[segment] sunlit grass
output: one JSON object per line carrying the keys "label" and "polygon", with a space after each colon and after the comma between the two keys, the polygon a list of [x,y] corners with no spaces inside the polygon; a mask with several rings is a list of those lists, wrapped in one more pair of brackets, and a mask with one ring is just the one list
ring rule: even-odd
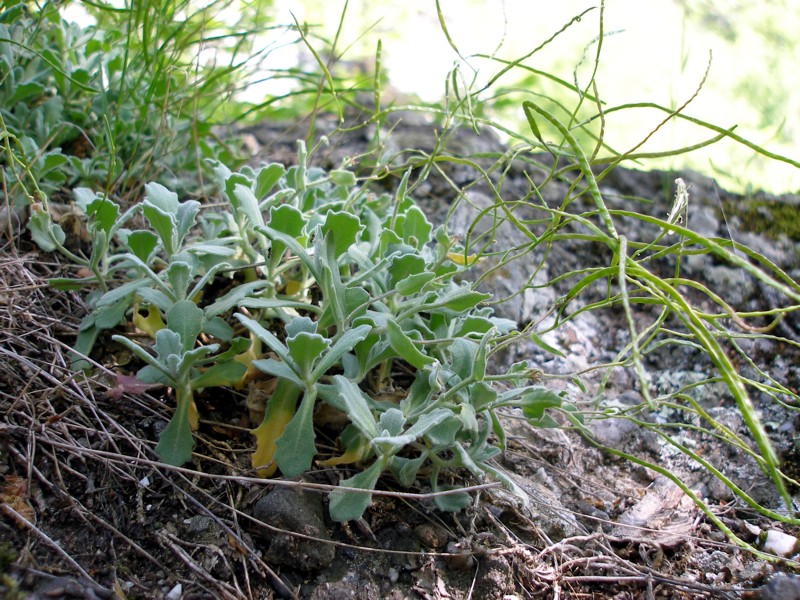
{"label": "sunlit grass", "polygon": [[[800,73],[793,63],[791,49],[800,13],[795,7],[747,5],[729,9],[674,2],[645,3],[634,0],[606,1],[603,60],[595,69],[591,58],[596,49],[598,9],[595,3],[441,2],[441,10],[460,55],[452,51],[433,11],[402,4],[385,5],[351,0],[339,47],[348,49],[347,60],[371,63],[378,38],[384,45],[384,68],[393,84],[404,93],[417,94],[426,102],[436,102],[444,92],[444,75],[457,63],[469,79],[477,69],[481,88],[497,71],[490,61],[513,61],[531,52],[573,17],[591,8],[584,18],[495,83],[488,93],[495,96],[502,88],[520,88],[564,101],[564,89],[546,80],[549,73],[583,88],[593,80],[607,106],[651,102],[673,110],[691,96],[704,76],[710,52],[713,56],[708,80],[685,114],[727,129],[736,126],[738,134],[771,151],[800,161],[800,147],[793,115],[800,114],[800,99],[793,92],[800,84]],[[691,168],[717,178],[724,187],[733,191],[763,189],[780,193],[800,190],[800,174],[797,169],[766,159],[734,143],[722,143],[688,154],[649,158],[631,167],[668,169]],[[333,37],[342,7],[335,3],[306,0],[299,2],[276,2],[280,22],[291,22],[289,10],[322,37]],[[627,110],[609,117],[607,143],[622,152],[639,142],[639,133],[652,130],[662,117],[646,110]],[[694,145],[703,139],[696,128],[674,119],[641,151],[653,154]],[[485,108],[504,123],[525,123],[520,107],[492,101]],[[302,50],[296,46],[290,61],[302,57]],[[535,77],[527,69],[543,73]]]}

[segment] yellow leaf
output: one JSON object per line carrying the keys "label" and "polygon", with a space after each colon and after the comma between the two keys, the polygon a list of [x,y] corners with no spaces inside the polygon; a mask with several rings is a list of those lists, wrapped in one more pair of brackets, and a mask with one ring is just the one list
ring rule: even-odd
{"label": "yellow leaf", "polygon": [[256,449],[251,458],[251,463],[260,477],[270,477],[274,475],[277,469],[277,464],[274,459],[277,448],[276,442],[283,433],[287,425],[294,415],[297,402],[301,391],[299,387],[287,380],[279,379],[275,391],[267,404],[267,408],[264,419],[259,427],[250,432],[256,437]]}
{"label": "yellow leaf", "polygon": [[303,289],[302,283],[298,281],[292,280],[288,280],[285,285],[285,292],[287,296],[294,296],[300,293]]}
{"label": "yellow leaf", "polygon": [[165,328],[166,326],[161,317],[160,311],[156,308],[151,306],[147,306],[147,315],[145,318],[139,311],[138,304],[134,304],[133,311],[133,324],[151,338],[155,340],[155,334],[160,330]]}
{"label": "yellow leaf", "polygon": [[463,266],[471,266],[477,262],[478,262],[479,258],[476,254],[472,254],[465,257],[463,253],[449,252],[446,255],[448,259],[457,264]]}
{"label": "yellow leaf", "polygon": [[329,467],[345,464],[350,464],[361,461],[365,458],[369,446],[366,440],[363,440],[354,447],[348,449],[343,455],[325,460],[317,461],[318,466]]}
{"label": "yellow leaf", "polygon": [[247,369],[242,378],[233,388],[240,390],[249,382],[256,378],[261,372],[253,366],[252,361],[262,357],[262,343],[251,331],[250,336],[251,343],[248,350],[235,356],[234,360],[244,365]]}
{"label": "yellow leaf", "polygon": [[188,418],[190,426],[192,431],[196,431],[199,426],[199,413],[194,399],[191,399],[189,403],[188,412]]}
{"label": "yellow leaf", "polygon": [[274,456],[277,448],[276,443],[291,418],[289,414],[289,418],[284,420],[273,419],[269,421],[265,420],[259,427],[250,432],[256,437],[256,449],[251,458],[251,463],[253,467],[257,469],[258,476],[266,478],[271,477],[275,474],[277,468],[277,464],[274,460]]}

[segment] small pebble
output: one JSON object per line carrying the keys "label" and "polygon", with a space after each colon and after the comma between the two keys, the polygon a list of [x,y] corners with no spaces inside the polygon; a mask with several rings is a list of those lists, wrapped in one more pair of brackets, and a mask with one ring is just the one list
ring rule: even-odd
{"label": "small pebble", "polygon": [[178,583],[170,590],[166,596],[166,600],[180,600],[182,593],[182,584]]}
{"label": "small pebble", "polygon": [[788,557],[792,556],[798,552],[798,542],[797,538],[775,529],[771,529],[762,534],[762,538],[763,544],[762,549],[767,552],[784,557]]}

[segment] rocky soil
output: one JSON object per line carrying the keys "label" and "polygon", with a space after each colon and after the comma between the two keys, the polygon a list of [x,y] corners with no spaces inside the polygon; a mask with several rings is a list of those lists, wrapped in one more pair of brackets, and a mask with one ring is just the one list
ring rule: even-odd
{"label": "rocky soil", "polygon": [[[784,510],[770,482],[747,452],[699,429],[676,398],[637,413],[638,423],[620,415],[646,403],[634,368],[616,361],[631,338],[624,312],[617,307],[584,310],[608,296],[604,284],[591,285],[565,303],[574,279],[560,276],[585,268],[612,264],[611,252],[593,241],[563,240],[495,268],[491,258],[477,266],[482,286],[501,300],[496,312],[542,334],[538,345],[527,337],[492,356],[494,370],[524,359],[571,401],[604,417],[586,420],[591,439],[565,429],[536,429],[513,413],[504,415],[509,447],[498,462],[524,493],[524,498],[497,487],[476,491],[473,506],[459,514],[437,513],[425,489],[397,490],[390,481],[362,520],[345,525],[329,522],[320,485],[337,483],[336,472],[311,473],[304,480],[280,484],[246,477],[248,435],[230,422],[206,422],[201,431],[202,455],[190,469],[165,469],[154,462],[153,444],[168,415],[159,395],[116,393],[113,372],[119,357],[109,345],[93,380],[69,371],[65,350],[83,311],[79,296],[47,290],[45,279],[67,268],[21,239],[6,243],[0,255],[3,288],[0,316],[8,336],[0,340],[0,472],[3,478],[0,530],[0,588],[8,597],[261,598],[657,598],[799,598],[797,528],[766,517],[736,499],[721,481],[677,448],[689,449],[744,489],[759,504],[777,512]],[[469,156],[488,176],[462,162],[439,160],[424,178],[425,161],[437,144],[433,123],[405,113],[379,129],[369,125],[346,135],[333,134],[333,121],[322,118],[316,126],[331,139],[313,155],[317,164],[329,168],[356,161],[378,137],[387,163],[412,167],[413,195],[435,223],[447,222],[451,234],[467,238],[492,229],[493,247],[523,247],[531,238],[506,222],[495,223],[497,196],[516,203],[514,214],[540,236],[545,225],[537,202],[556,208],[569,193],[573,173],[551,181],[533,198],[530,184],[544,182],[550,159],[520,155],[496,168],[496,160],[508,150],[490,133],[460,129],[447,137],[442,156]],[[796,281],[800,275],[798,240],[783,221],[798,214],[799,197],[735,196],[699,174],[642,172],[616,169],[603,178],[599,187],[610,209],[640,211],[663,219],[671,209],[677,176],[691,186],[687,227],[707,237],[731,238],[760,252]],[[791,312],[766,335],[743,329],[737,341],[745,354],[737,366],[760,382],[766,372],[794,395],[752,397],[789,475],[800,456],[796,395],[800,385],[797,315]],[[720,424],[744,437],[748,429],[724,385],[708,380],[714,366],[693,344],[653,344],[642,360],[652,397],[665,398],[679,389]],[[684,258],[680,275],[709,287],[742,314],[789,304],[768,286],[704,253]],[[268,124],[246,130],[258,160],[292,162],[303,126]],[[733,545],[667,474],[677,476],[736,536],[776,556],[773,561]],[[654,240],[660,230],[639,220],[619,217],[618,227],[632,242]],[[633,312],[639,331],[654,322],[658,309],[642,303]],[[675,261],[653,259],[651,268],[664,278],[675,274]],[[592,211],[591,199],[581,194],[567,208],[573,215]],[[686,298],[708,311],[707,297],[687,287]],[[398,180],[391,175],[371,185],[392,190]],[[681,324],[668,320],[664,326],[678,338]],[[607,448],[635,456],[640,464],[624,460]],[[476,484],[455,472],[453,482]]]}

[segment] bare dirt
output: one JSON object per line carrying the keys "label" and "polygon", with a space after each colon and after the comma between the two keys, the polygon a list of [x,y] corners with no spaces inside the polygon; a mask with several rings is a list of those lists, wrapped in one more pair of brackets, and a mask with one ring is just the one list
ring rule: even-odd
{"label": "bare dirt", "polygon": [[[6,242],[0,253],[0,477],[0,593],[9,598],[464,598],[508,600],[515,598],[800,598],[796,561],[763,558],[732,544],[681,490],[664,475],[615,456],[571,431],[533,428],[515,414],[503,415],[509,435],[508,448],[498,462],[524,491],[525,501],[498,486],[476,490],[472,506],[457,514],[437,512],[424,487],[404,491],[387,479],[362,521],[340,524],[328,521],[325,490],[348,473],[322,469],[296,481],[259,480],[250,473],[245,398],[236,393],[200,397],[202,421],[194,461],[181,470],[157,464],[153,447],[172,410],[167,391],[121,389],[115,375],[129,371],[129,357],[105,340],[91,376],[70,371],[67,353],[85,309],[79,294],[48,289],[47,278],[72,273],[58,258],[38,252],[24,236]],[[570,310],[578,314],[545,340],[564,354],[559,358],[530,343],[516,346],[495,357],[494,369],[523,358],[541,370],[545,381],[577,399],[596,395],[603,373],[585,369],[611,361],[628,340],[622,311],[578,311],[603,291],[589,291]],[[633,454],[679,476],[734,533],[756,545],[772,531],[796,542],[800,530],[763,517],[734,498],[726,487],[651,429],[620,418],[592,422],[593,442]],[[753,231],[753,218],[737,218],[732,211],[753,201],[724,192],[700,175],[682,174],[694,187],[689,223],[707,236],[735,231],[738,241],[762,251],[796,280],[800,269],[796,238],[766,236],[774,227]],[[691,427],[682,427],[674,438],[715,464],[765,506],[779,511],[779,502],[758,466],[743,452]],[[441,222],[458,190],[465,190],[477,210],[492,200],[476,169],[443,161],[443,177],[434,172],[412,192],[434,221]],[[612,208],[645,199],[652,215],[669,212],[674,174],[617,170],[604,179],[600,188]],[[665,394],[700,377],[712,368],[694,348],[666,345],[645,358],[653,389]],[[745,311],[782,302],[767,289],[720,264],[695,260],[683,273],[729,293],[736,308]],[[763,338],[743,341],[749,358],[795,392],[800,386],[798,346]],[[763,396],[754,399],[789,473],[800,455],[796,404],[779,405]],[[406,147],[430,152],[435,142],[432,124],[409,116],[383,141],[396,162],[425,156],[399,152]],[[546,321],[551,307],[565,290],[558,285],[513,298],[496,309],[521,324]],[[258,145],[256,159],[292,162],[299,130],[267,124],[249,131]],[[607,259],[601,248],[579,245],[553,247],[539,280]],[[376,131],[364,128],[315,153],[317,163],[331,168],[364,152]],[[488,155],[506,150],[488,133],[458,132],[449,142],[450,151],[491,165]],[[641,391],[629,369],[618,368],[610,374],[603,393],[608,406],[641,404]],[[733,431],[744,431],[743,420],[723,389],[705,385],[697,401]],[[524,198],[530,189],[523,172],[531,166],[519,160],[492,180],[505,198]],[[531,263],[517,263],[483,283],[501,297],[531,269]],[[787,317],[775,337],[798,342],[797,322]],[[668,423],[682,416],[665,406],[648,417],[651,423]],[[798,198],[759,196],[764,203],[797,209]],[[451,218],[454,229],[471,221],[475,214],[466,209]],[[477,485],[463,473],[452,473],[453,484]],[[556,199],[568,186],[554,181],[551,192]],[[651,315],[644,306],[636,314],[644,324]],[[582,390],[568,375],[582,371]],[[391,190],[395,178],[379,183]],[[500,232],[513,243],[513,231]],[[727,208],[727,227],[719,207]],[[786,553],[796,559],[797,546]]]}

